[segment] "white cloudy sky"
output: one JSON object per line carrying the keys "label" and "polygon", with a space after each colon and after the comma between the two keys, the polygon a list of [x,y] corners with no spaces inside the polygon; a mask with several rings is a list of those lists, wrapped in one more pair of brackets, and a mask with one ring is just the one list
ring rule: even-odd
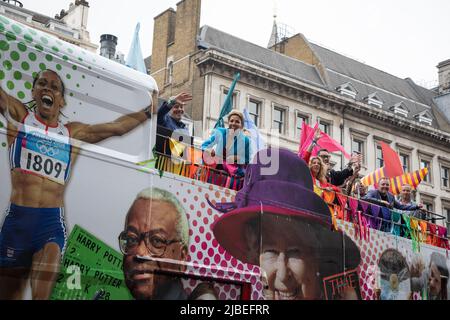
{"label": "white cloudy sky", "polygon": [[[439,62],[450,58],[450,39],[448,35],[450,28],[450,0],[444,0],[339,0],[318,0],[312,1],[290,0],[203,0],[201,25],[206,24],[262,46],[266,46],[272,30],[274,7],[276,7],[279,22],[286,24],[297,33],[302,33],[311,41],[322,45],[392,74],[403,78],[410,77],[419,84],[429,87],[437,84],[437,71],[436,66]],[[141,45],[145,58],[151,54],[153,31],[153,17],[170,7],[176,8],[176,3],[180,0],[90,0],[89,27],[92,42],[98,43],[101,34],[110,33],[119,37],[118,49],[127,54],[136,23],[141,22]],[[71,0],[21,0],[26,8],[51,16],[68,7]]]}

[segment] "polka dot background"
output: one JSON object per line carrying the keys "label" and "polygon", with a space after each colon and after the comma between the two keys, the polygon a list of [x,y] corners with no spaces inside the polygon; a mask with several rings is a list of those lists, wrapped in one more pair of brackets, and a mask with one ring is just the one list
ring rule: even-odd
{"label": "polka dot background", "polygon": [[[446,256],[446,251],[426,244],[420,244],[420,252],[414,251],[410,240],[374,230],[370,229],[370,240],[361,239],[359,236],[355,236],[354,227],[351,223],[339,221],[339,226],[356,244],[360,250],[361,261],[358,269],[360,284],[361,295],[363,300],[375,300],[376,276],[376,272],[378,269],[378,263],[381,256],[387,249],[395,249],[401,253],[406,259],[409,267],[415,259],[419,258],[423,261],[425,265],[429,264],[431,253],[436,251]],[[421,300],[420,294],[414,292],[413,297],[414,300]]]}
{"label": "polka dot background", "polygon": [[[220,246],[214,238],[211,228],[212,223],[218,219],[220,214],[209,206],[206,200],[207,198],[213,203],[234,201],[235,196],[235,192],[230,190],[202,183],[197,181],[179,180],[174,179],[169,187],[170,191],[176,195],[187,211],[190,227],[190,238],[189,255],[187,260],[190,265],[187,271],[188,274],[198,277],[211,279],[214,283],[214,279],[219,279],[225,281],[248,283],[252,283],[252,300],[263,300],[261,291],[262,285],[260,281],[260,269],[256,266],[245,264],[234,258]],[[236,285],[215,283],[217,289],[221,300],[235,300],[240,299],[240,286]],[[196,285],[204,281],[186,280],[184,283],[187,292],[192,292]]]}
{"label": "polka dot background", "polygon": [[[156,84],[152,78],[112,61],[45,33],[28,27],[8,18],[0,16],[0,85],[7,94],[27,105],[31,109],[34,105],[32,98],[32,91],[33,79],[42,71],[48,69],[56,72],[65,85],[65,104],[60,120],[63,124],[74,121],[79,122],[101,123],[111,121],[127,113],[140,110],[149,104],[151,96]],[[119,144],[114,138],[101,142],[102,146],[107,146],[111,149],[127,154],[139,155],[149,143],[144,139],[139,139],[140,143]],[[121,139],[129,139],[132,134]]]}
{"label": "polka dot background", "polygon": [[[92,83],[85,77],[83,78],[80,73],[74,71],[78,70],[79,64],[87,54],[79,48],[68,43],[64,43],[46,34],[27,27],[1,16],[0,19],[0,63],[3,67],[0,73],[0,79],[3,88],[7,93],[23,102],[27,102],[31,100],[31,91],[33,79],[39,71],[49,69],[57,71],[61,78],[66,81],[71,80],[74,84],[66,84],[67,88],[78,87],[79,91],[75,92],[68,89],[69,96],[88,94],[87,90],[83,92],[83,88],[88,89],[92,88]],[[89,56],[92,63],[96,63],[95,54]],[[70,57],[65,52],[71,53]]]}

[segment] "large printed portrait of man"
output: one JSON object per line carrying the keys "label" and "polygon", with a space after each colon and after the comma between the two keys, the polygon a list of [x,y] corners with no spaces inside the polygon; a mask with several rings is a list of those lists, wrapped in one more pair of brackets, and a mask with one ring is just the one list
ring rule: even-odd
{"label": "large printed portrait of man", "polygon": [[[359,282],[356,270],[360,261],[359,250],[354,242],[340,231],[332,231],[330,212],[324,201],[313,192],[312,178],[306,164],[293,153],[286,150],[279,150],[279,172],[271,176],[261,175],[263,165],[257,156],[255,163],[248,166],[243,189],[237,195],[234,203],[212,204],[217,210],[226,213],[212,225],[213,232],[220,245],[236,258],[246,263],[260,266],[264,285],[264,298],[270,300],[360,299]],[[333,280],[337,278],[349,271],[353,276],[340,279],[340,283],[346,282],[344,286],[333,286]],[[271,148],[267,153],[271,155]]]}
{"label": "large printed portrait of man", "polygon": [[169,192],[158,188],[148,188],[139,193],[130,208],[126,217],[124,230],[119,236],[119,243],[120,249],[124,256],[123,269],[126,285],[135,299],[146,300],[187,300],[187,295],[183,288],[181,278],[186,268],[184,263],[188,257],[189,235],[189,225],[185,210],[177,198]]}

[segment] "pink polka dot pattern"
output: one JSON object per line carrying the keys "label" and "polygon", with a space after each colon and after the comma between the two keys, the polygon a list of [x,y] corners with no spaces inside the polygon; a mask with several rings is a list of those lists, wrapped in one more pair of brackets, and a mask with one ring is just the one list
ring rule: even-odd
{"label": "pink polka dot pattern", "polygon": [[[420,244],[420,252],[414,252],[411,240],[394,236],[392,234],[380,232],[375,230],[370,230],[370,241],[358,239],[353,232],[353,227],[351,223],[338,221],[340,228],[348,227],[349,232],[347,234],[357,245],[360,249],[361,262],[358,269],[360,281],[360,287],[362,299],[367,300],[371,300],[375,299],[375,290],[377,287],[376,278],[376,274],[379,270],[378,265],[381,255],[388,249],[394,249],[400,252],[406,259],[409,266],[413,263],[414,259],[418,258],[425,262],[426,266],[429,262],[429,257],[431,253],[437,251],[446,257],[446,251],[442,249],[438,249],[425,244]],[[415,292],[411,295],[413,300],[423,300],[420,293]]]}
{"label": "pink polka dot pattern", "polygon": [[[209,199],[213,204],[223,202],[230,202],[234,200],[236,192],[226,189],[217,187],[197,181],[185,183],[178,181],[177,183],[172,182],[169,191],[176,195],[188,213],[189,224],[190,228],[189,232],[190,240],[187,272],[185,273],[205,280],[183,280],[183,284],[189,294],[200,282],[206,281],[210,281],[214,282],[219,294],[220,299],[227,300],[233,300],[240,299],[241,291],[241,285],[222,284],[228,281],[246,283],[252,283],[252,298],[258,300],[262,299],[262,292],[256,289],[257,284],[262,287],[259,277],[260,273],[259,268],[251,265],[244,264],[234,258],[220,246],[214,238],[211,228],[212,223],[219,218],[220,213],[211,208],[205,199]],[[217,282],[213,280],[217,278]]]}
{"label": "pink polka dot pattern", "polygon": [[[241,290],[240,286],[233,284],[226,284],[219,283],[212,281],[207,281],[208,282],[213,282],[215,288],[220,300],[240,300],[241,294]],[[206,282],[202,280],[192,279],[183,278],[182,281],[183,286],[187,294],[190,295],[195,288],[200,284]]]}
{"label": "pink polka dot pattern", "polygon": [[[234,282],[251,283],[252,287],[251,298],[255,300],[262,300],[262,284],[260,280],[260,267],[245,264],[235,259],[220,246],[214,238],[210,225],[222,215],[210,207],[207,203],[206,199],[210,200],[213,204],[221,202],[230,202],[234,200],[236,193],[232,191],[196,181],[180,182],[184,179],[174,181],[170,179],[170,184],[164,181],[169,181],[169,179],[162,179],[161,183],[180,200],[189,215],[190,239],[187,274],[204,279],[217,280],[217,286],[220,290],[219,295],[221,299],[238,299],[240,295],[240,285],[223,285],[218,283]],[[385,250],[392,248],[399,250],[406,258],[409,264],[415,255],[412,249],[411,241],[371,229],[369,240],[360,239],[351,223],[342,221],[338,221],[340,229],[345,231],[349,238],[353,240],[360,250],[361,260],[358,271],[362,300],[375,300],[376,278],[376,273],[378,269],[378,261]],[[428,254],[438,249],[429,248],[425,245],[421,245],[422,252],[427,251],[426,263],[429,261]],[[185,281],[184,285],[189,292],[196,286],[190,281]],[[420,295],[415,295],[414,299],[420,299]],[[445,256],[445,250],[438,250]]]}

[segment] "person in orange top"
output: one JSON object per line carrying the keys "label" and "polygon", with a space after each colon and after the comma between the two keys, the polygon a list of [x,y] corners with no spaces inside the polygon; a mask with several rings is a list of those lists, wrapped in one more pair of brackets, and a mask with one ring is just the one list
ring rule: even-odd
{"label": "person in orange top", "polygon": [[332,191],[340,192],[340,190],[336,187],[329,183],[326,178],[326,173],[327,169],[321,158],[316,156],[317,157],[311,157],[309,164],[309,166],[311,173],[315,190],[319,190]]}

